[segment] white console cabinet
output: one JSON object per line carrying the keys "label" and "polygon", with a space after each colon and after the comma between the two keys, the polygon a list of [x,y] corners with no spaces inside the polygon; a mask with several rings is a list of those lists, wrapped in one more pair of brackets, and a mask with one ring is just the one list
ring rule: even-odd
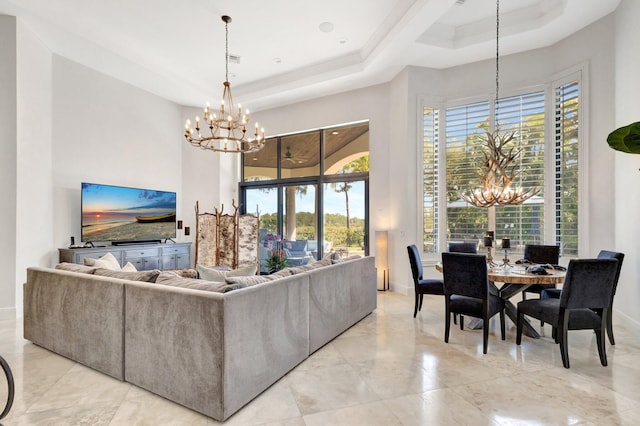
{"label": "white console cabinet", "polygon": [[139,271],[157,269],[163,270],[191,268],[190,249],[191,243],[170,243],[156,244],[143,244],[97,247],[91,248],[59,248],[59,255],[60,262],[65,262],[83,264],[85,258],[99,258],[110,252],[119,262],[121,266],[125,265],[127,262],[131,262]]}

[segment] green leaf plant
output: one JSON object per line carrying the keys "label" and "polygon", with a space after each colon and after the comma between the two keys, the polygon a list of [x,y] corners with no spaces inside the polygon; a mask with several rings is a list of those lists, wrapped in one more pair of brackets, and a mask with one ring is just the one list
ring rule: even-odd
{"label": "green leaf plant", "polygon": [[636,154],[640,154],[640,122],[636,122],[619,128],[610,133],[606,140],[612,149],[622,152]]}

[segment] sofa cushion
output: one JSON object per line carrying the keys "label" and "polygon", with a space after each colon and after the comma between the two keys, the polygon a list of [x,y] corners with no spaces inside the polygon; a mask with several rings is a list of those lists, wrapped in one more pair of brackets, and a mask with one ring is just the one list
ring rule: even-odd
{"label": "sofa cushion", "polygon": [[271,281],[274,280],[292,275],[290,269],[288,268],[284,268],[284,269],[268,275],[263,276]]}
{"label": "sofa cushion", "polygon": [[272,281],[265,276],[257,275],[249,276],[227,277],[226,280],[226,284],[236,284],[242,287],[242,288],[270,281]]}
{"label": "sofa cushion", "polygon": [[340,263],[345,261],[359,259],[363,257],[360,255],[351,255],[345,258],[340,258],[334,259],[333,258],[332,263]]}
{"label": "sofa cushion", "polygon": [[156,284],[193,289],[206,291],[223,293],[240,288],[242,287],[238,284],[228,284],[225,282],[216,282],[199,279],[184,278],[172,271],[162,271],[159,275],[156,281]]}
{"label": "sofa cushion", "polygon": [[112,253],[108,252],[103,256],[97,259],[91,258],[84,258],[84,265],[89,266],[94,266],[98,268],[110,269],[111,270],[120,271],[121,269],[119,262]]}
{"label": "sofa cushion", "polygon": [[186,278],[197,279],[198,277],[198,273],[196,269],[194,268],[183,268],[185,269],[181,269],[167,270],[166,271],[175,273],[179,276]]}
{"label": "sofa cushion", "polygon": [[137,272],[116,271],[103,268],[97,268],[94,273],[96,275],[115,278],[130,280],[135,281],[140,281],[152,283],[155,283],[160,271],[158,270],[141,271]]}
{"label": "sofa cushion", "polygon": [[64,262],[62,262],[55,266],[56,269],[68,271],[73,272],[93,274],[97,267],[84,266],[86,265]]}
{"label": "sofa cushion", "polygon": [[211,267],[207,267],[202,265],[195,265],[198,272],[199,278],[204,280],[216,282],[225,282],[226,277],[250,276],[255,275],[257,270],[257,266],[255,264],[233,270],[227,271],[216,269]]}
{"label": "sofa cushion", "polygon": [[331,265],[333,261],[328,258],[317,261],[312,262],[305,265],[299,266],[300,267],[287,268],[291,273],[293,275],[309,271],[318,268]]}

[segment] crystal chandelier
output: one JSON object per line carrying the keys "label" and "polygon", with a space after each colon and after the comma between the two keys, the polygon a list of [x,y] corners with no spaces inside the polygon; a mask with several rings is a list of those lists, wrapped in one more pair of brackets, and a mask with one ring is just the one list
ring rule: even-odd
{"label": "crystal chandelier", "polygon": [[227,15],[220,17],[225,23],[225,59],[226,69],[223,93],[220,106],[217,111],[213,111],[208,103],[204,109],[204,116],[201,124],[200,117],[196,117],[194,129],[190,120],[186,120],[184,136],[190,144],[201,149],[219,152],[248,153],[260,150],[264,145],[264,129],[259,129],[259,124],[255,122],[255,130],[251,138],[247,137],[247,129],[249,121],[249,109],[242,110],[241,104],[235,109],[231,92],[229,78],[228,24],[233,20]]}
{"label": "crystal chandelier", "polygon": [[[479,176],[482,182],[482,187],[471,192],[459,194],[465,201],[475,206],[486,208],[496,205],[518,205],[539,193],[539,189],[535,188],[526,190],[519,187],[515,188],[511,187],[513,180],[522,172],[518,167],[518,161],[522,151],[509,143],[516,137],[515,132],[503,133],[496,129],[493,133],[487,132],[484,136],[485,147],[483,151],[484,155],[484,163],[480,170]],[[495,95],[496,105],[496,117],[499,104],[499,0],[496,0],[496,91]]]}

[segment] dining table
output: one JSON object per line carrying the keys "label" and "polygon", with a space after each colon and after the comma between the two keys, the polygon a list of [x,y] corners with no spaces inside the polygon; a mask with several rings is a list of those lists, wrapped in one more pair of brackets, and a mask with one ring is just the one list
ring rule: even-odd
{"label": "dining table", "polygon": [[[554,269],[545,269],[546,275],[529,273],[527,267],[520,265],[509,265],[507,266],[489,266],[487,272],[489,281],[495,284],[497,291],[497,295],[505,301],[505,313],[511,320],[515,324],[517,324],[517,307],[510,299],[519,294],[531,286],[537,284],[563,284],[566,273],[564,270]],[[525,319],[523,323],[523,333],[532,338],[539,338],[540,336],[537,330]],[[442,265],[439,263],[435,265],[438,271],[442,272]],[[473,323],[468,327],[475,328]],[[500,287],[495,283],[501,283]]]}

